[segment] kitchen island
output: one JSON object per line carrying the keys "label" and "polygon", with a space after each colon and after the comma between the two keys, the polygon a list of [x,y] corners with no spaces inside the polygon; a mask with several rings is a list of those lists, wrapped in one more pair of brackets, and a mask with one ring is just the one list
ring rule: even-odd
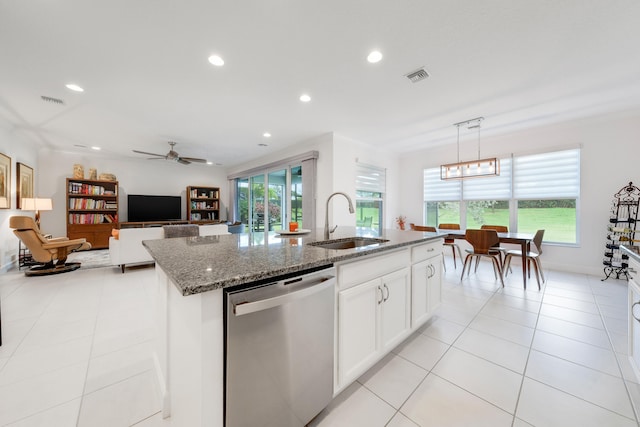
{"label": "kitchen island", "polygon": [[[387,242],[349,249],[326,249],[308,244],[323,240],[321,231],[301,235],[281,236],[271,233],[258,233],[169,239],[145,241],[144,244],[156,262],[156,272],[158,284],[157,305],[158,336],[155,355],[160,389],[163,399],[163,415],[171,418],[173,425],[205,426],[223,426],[224,374],[224,334],[223,289],[333,265],[337,265],[340,279],[340,266],[344,265],[345,278],[358,272],[350,267],[362,261],[376,261],[373,265],[379,265],[389,257],[411,273],[413,257],[419,256],[416,248],[440,244],[441,234],[394,230],[385,230],[381,238]],[[336,373],[336,392],[342,389],[359,373],[383,354],[377,350],[366,361],[357,363],[340,381]],[[437,261],[423,267],[432,278],[441,264],[441,251],[429,248]],[[333,235],[334,239],[357,235],[357,229],[344,228]],[[395,344],[414,329],[405,328],[391,343]],[[350,283],[345,288],[345,302],[357,287]],[[438,274],[438,299],[440,283]],[[405,300],[410,301],[410,291]],[[408,308],[407,320],[411,314]]]}

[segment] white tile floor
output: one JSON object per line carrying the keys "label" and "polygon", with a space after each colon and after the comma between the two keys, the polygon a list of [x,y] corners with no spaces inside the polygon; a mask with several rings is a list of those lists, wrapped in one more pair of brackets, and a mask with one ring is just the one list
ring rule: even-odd
{"label": "white tile floor", "polygon": [[[640,409],[640,386],[626,358],[626,283],[613,280],[601,282],[599,277],[548,271],[546,286],[539,292],[534,283],[524,292],[519,274],[510,275],[503,290],[494,280],[490,265],[480,265],[479,273],[461,282],[449,259],[444,281],[443,304],[431,321],[342,393],[310,425],[315,426],[375,427],[456,426],[638,426],[634,405]],[[154,268],[130,269],[123,276],[117,268],[86,269],[45,278],[28,278],[16,270],[0,275],[4,343],[0,348],[0,426],[158,427],[172,425],[160,419],[160,400],[154,382],[151,358]]]}

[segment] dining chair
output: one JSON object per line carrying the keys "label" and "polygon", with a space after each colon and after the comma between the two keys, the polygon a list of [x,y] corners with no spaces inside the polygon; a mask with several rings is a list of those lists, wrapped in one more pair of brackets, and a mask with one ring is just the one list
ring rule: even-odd
{"label": "dining chair", "polygon": [[[453,255],[454,264],[454,268],[457,268],[456,261],[456,249],[460,259],[462,262],[462,256],[460,248],[455,242],[455,239],[451,238],[445,238],[443,245],[451,247]],[[442,223],[438,225],[438,229],[460,230],[460,225],[453,223]]]}
{"label": "dining chair", "polygon": [[415,225],[414,223],[410,223],[410,226],[411,230],[417,231],[428,232],[437,232],[436,228],[431,226],[425,226]]}
{"label": "dining chair", "polygon": [[[499,238],[496,230],[486,229],[468,229],[465,233],[465,239],[474,249],[466,249],[467,254],[463,266],[462,274],[460,279],[462,282],[466,268],[468,276],[471,268],[472,258],[477,257],[478,260],[483,257],[491,259],[494,267],[494,275],[497,280],[500,275],[500,282],[504,288],[504,283],[502,275],[502,268],[500,260],[500,253],[493,248],[496,243],[499,243]],[[477,271],[477,262],[476,269]]]}
{"label": "dining chair", "polygon": [[[528,251],[526,255],[528,275],[530,276],[532,261],[536,272],[536,277],[539,291],[541,288],[541,283],[540,279],[542,278],[542,284],[546,281],[539,256],[542,254],[542,243],[545,230],[538,230],[534,236],[533,243],[536,248],[537,252]],[[512,256],[522,257],[522,251],[518,250],[511,250],[506,252],[504,263],[504,267],[503,269],[506,276],[511,260]]]}
{"label": "dining chair", "polygon": [[[482,225],[480,229],[485,229],[494,230],[499,233],[508,233],[508,227],[501,225]],[[501,246],[499,242],[497,245],[492,248],[500,252],[500,262],[504,270],[504,262],[506,254],[509,249]]]}
{"label": "dining chair", "polygon": [[[414,223],[410,223],[410,229],[414,231],[431,232],[437,232],[436,228],[431,226],[423,226],[415,225]],[[444,271],[446,272],[446,264],[444,258],[444,253],[443,251],[443,256],[442,258]]]}

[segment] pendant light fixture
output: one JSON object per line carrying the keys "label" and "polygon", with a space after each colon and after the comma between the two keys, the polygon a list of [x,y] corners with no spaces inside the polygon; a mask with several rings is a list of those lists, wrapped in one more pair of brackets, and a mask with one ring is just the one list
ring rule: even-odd
{"label": "pendant light fixture", "polygon": [[[441,180],[456,179],[462,179],[479,177],[496,176],[500,175],[500,168],[499,161],[496,157],[480,159],[480,133],[481,123],[484,119],[484,116],[453,124],[457,127],[457,163],[453,163],[441,165]],[[478,129],[478,159],[464,162],[460,162],[460,126],[465,126],[469,129]]]}

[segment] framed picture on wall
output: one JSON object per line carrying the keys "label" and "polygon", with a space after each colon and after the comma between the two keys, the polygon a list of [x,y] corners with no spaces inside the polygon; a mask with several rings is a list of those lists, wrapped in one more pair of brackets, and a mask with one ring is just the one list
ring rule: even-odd
{"label": "framed picture on wall", "polygon": [[1,153],[0,154],[0,209],[10,209],[11,176],[11,158]]}
{"label": "framed picture on wall", "polygon": [[22,198],[34,198],[34,170],[30,167],[22,163],[17,162],[17,186],[16,190],[17,202],[17,208],[20,209],[22,208]]}

